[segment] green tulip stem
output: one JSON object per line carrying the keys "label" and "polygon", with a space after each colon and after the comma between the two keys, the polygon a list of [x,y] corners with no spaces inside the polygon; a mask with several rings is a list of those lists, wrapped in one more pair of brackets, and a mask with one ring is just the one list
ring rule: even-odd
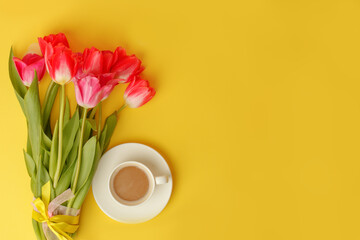
{"label": "green tulip stem", "polygon": [[65,99],[65,84],[61,85],[60,105],[59,114],[59,132],[58,137],[59,135],[58,146],[58,154],[56,171],[54,177],[54,188],[56,188],[60,175],[61,166],[62,160],[62,153],[63,133],[63,123],[64,117]]}
{"label": "green tulip stem", "polygon": [[118,114],[126,107],[127,107],[127,105],[125,102],[117,111],[117,116],[118,118]]}
{"label": "green tulip stem", "polygon": [[98,140],[100,139],[101,131],[102,115],[102,107],[101,102],[97,105],[99,106],[98,111],[98,127],[97,136]]}

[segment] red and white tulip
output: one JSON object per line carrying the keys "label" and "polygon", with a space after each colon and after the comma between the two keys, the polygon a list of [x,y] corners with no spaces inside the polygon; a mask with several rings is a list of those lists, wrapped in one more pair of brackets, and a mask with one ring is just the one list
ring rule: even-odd
{"label": "red and white tulip", "polygon": [[149,86],[149,82],[140,78],[137,78],[131,82],[126,89],[124,94],[124,98],[128,107],[132,108],[137,108],[143,105],[152,99],[156,92],[153,88]]}
{"label": "red and white tulip", "polygon": [[61,85],[65,84],[72,80],[75,75],[77,71],[77,61],[78,57],[77,54],[73,53],[69,47],[67,40],[64,34],[60,33],[55,35],[50,35],[43,38],[39,38],[39,44],[40,48],[44,55],[46,68],[50,75],[53,81]]}

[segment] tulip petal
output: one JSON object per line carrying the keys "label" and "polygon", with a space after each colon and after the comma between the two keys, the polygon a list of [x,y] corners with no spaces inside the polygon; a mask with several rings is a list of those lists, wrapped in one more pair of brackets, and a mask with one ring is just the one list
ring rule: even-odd
{"label": "tulip petal", "polygon": [[102,70],[102,53],[97,49],[93,47],[90,50],[86,49],[86,56],[84,53],[84,60],[83,71],[86,73],[100,74]]}
{"label": "tulip petal", "polygon": [[38,38],[38,41],[40,49],[43,55],[45,56],[46,48],[48,43],[42,38]]}
{"label": "tulip petal", "polygon": [[39,81],[42,79],[45,73],[45,62],[44,58],[39,59],[37,62],[31,63],[28,67],[35,69],[37,73]]}
{"label": "tulip petal", "polygon": [[72,76],[72,75],[69,62],[70,61],[68,56],[66,54],[62,53],[60,53],[54,60],[54,69],[55,67],[54,75],[54,79],[56,82],[60,84],[64,84],[71,80]]}
{"label": "tulip petal", "polygon": [[111,67],[113,63],[113,53],[110,51],[102,51],[103,61],[103,67],[102,72],[105,73],[110,72]]}
{"label": "tulip petal", "polygon": [[118,80],[117,79],[114,79],[107,81],[106,84],[102,86],[101,93],[99,97],[101,100],[102,101],[106,99],[110,94],[114,88],[118,83]]}
{"label": "tulip petal", "polygon": [[113,60],[112,64],[115,65],[117,62],[126,57],[126,53],[125,49],[121,47],[117,47],[114,52],[113,56]]}
{"label": "tulip petal", "polygon": [[22,78],[22,73],[24,68],[27,66],[26,63],[24,63],[21,59],[14,57],[13,56],[13,60],[15,64],[15,66],[19,74],[20,78]]}
{"label": "tulip petal", "polygon": [[27,66],[23,69],[22,76],[22,77],[24,85],[28,86],[28,88],[31,84],[34,77],[34,68],[30,67],[32,66]]}
{"label": "tulip petal", "polygon": [[43,57],[37,54],[29,53],[30,54],[26,54],[23,58],[22,61],[26,63],[28,65],[38,61],[41,59],[43,59]]}
{"label": "tulip petal", "polygon": [[137,72],[141,65],[141,62],[137,57],[133,55],[126,58],[119,62],[112,68],[112,72],[114,72],[116,73],[115,78],[119,80],[122,83],[126,83],[133,79],[130,78]]}

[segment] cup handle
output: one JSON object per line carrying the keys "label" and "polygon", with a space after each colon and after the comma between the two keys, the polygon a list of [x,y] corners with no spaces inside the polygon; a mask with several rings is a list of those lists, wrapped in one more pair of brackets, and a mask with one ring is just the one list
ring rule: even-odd
{"label": "cup handle", "polygon": [[164,184],[168,182],[168,176],[157,176],[156,178],[155,176],[155,181],[156,185],[159,185]]}

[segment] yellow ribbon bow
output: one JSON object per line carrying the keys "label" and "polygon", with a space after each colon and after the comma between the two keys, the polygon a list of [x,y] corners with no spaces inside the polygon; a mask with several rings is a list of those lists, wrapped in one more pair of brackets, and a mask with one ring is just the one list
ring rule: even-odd
{"label": "yellow ribbon bow", "polygon": [[79,216],[57,215],[50,217],[48,215],[48,208],[50,201],[50,181],[42,186],[42,199],[39,198],[35,199],[33,203],[38,211],[33,210],[32,218],[38,222],[42,223],[46,223],[52,232],[61,240],[74,240],[66,233],[75,233],[79,226]]}

